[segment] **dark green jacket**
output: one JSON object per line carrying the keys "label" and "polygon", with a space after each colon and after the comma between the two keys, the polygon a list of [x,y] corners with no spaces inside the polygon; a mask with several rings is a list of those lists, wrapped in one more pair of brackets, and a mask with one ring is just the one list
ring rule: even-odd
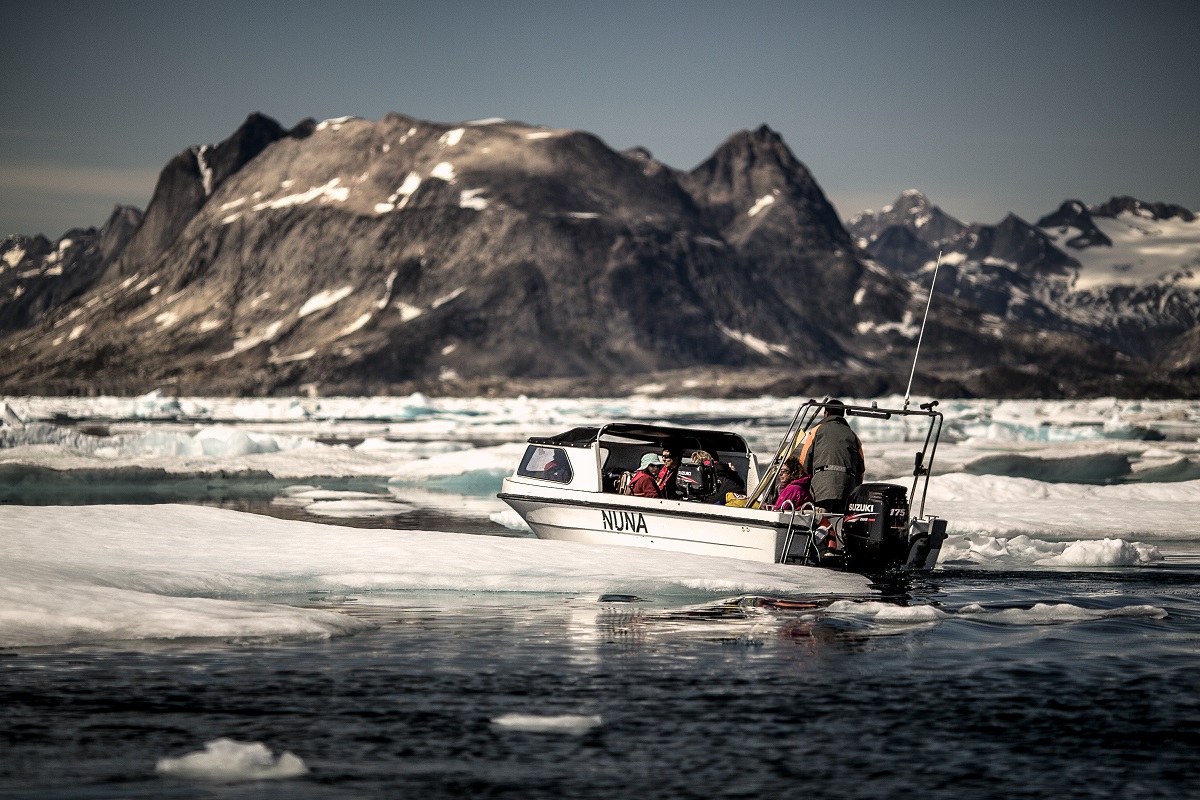
{"label": "dark green jacket", "polygon": [[812,476],[810,487],[816,506],[827,500],[845,500],[863,480],[865,472],[865,462],[861,442],[843,416],[829,416],[808,432],[799,458],[807,473]]}

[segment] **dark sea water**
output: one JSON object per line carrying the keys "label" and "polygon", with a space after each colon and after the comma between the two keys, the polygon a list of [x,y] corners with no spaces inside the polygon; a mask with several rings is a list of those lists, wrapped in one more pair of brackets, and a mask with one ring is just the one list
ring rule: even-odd
{"label": "dark sea water", "polygon": [[[291,567],[258,560],[251,533],[240,550],[176,564],[157,559],[158,530],[137,527],[106,532],[114,553],[100,566],[71,552],[99,540],[92,531],[41,529],[54,542],[25,560],[0,549],[0,627],[20,642],[39,641],[21,626],[40,602],[53,611],[95,604],[75,642],[97,623],[96,644],[0,648],[0,798],[670,798],[1105,798],[1200,798],[1200,532],[1189,529],[1199,451],[1192,426],[1183,444],[1155,444],[1133,459],[1148,493],[1095,493],[1026,475],[1071,468],[1073,481],[1112,460],[1105,443],[1033,456],[1017,441],[1021,473],[960,476],[950,497],[983,550],[1031,526],[1019,513],[1031,506],[1041,544],[1123,537],[1155,544],[1167,558],[1105,568],[1030,566],[1042,557],[1013,546],[1010,560],[948,565],[904,584],[879,586],[874,598],[663,596],[629,598],[522,592],[548,566],[534,559],[495,577],[498,591],[392,591],[264,596],[233,581],[244,567],[255,580],[276,577],[294,592],[312,585],[374,586],[323,562],[339,548],[337,529],[288,531],[284,546]],[[329,525],[525,537],[493,518],[498,478],[451,475],[398,488],[383,477],[286,480],[224,471],[179,477],[123,462],[105,471],[86,458],[61,472],[60,453],[37,442],[27,463],[14,461],[0,479],[0,540],[17,551],[23,533],[4,523],[16,506],[184,503]],[[177,596],[261,601],[332,610],[375,624],[372,630],[324,640],[194,638],[117,640],[128,626],[105,616],[160,582],[145,607],[167,616],[156,629],[185,636],[228,613],[216,606],[196,618],[183,615]],[[222,737],[296,755],[308,769],[298,778],[222,782],[158,772],[159,760],[185,756]],[[412,507],[398,516],[341,518],[278,500],[294,483],[379,494]],[[1041,426],[968,409],[959,439],[986,436],[986,448],[957,457],[962,464],[994,463],[1009,431]],[[355,475],[354,453],[312,451],[314,475]],[[575,729],[520,730],[500,723],[511,714],[576,720]],[[756,446],[771,448],[781,422],[746,426]],[[378,566],[425,586],[393,548]],[[679,421],[717,428],[730,421],[707,411]],[[975,506],[986,499],[1001,510],[993,520]],[[124,591],[122,602],[105,605],[109,587]]]}
{"label": "dark sea water", "polygon": [[[1175,798],[1199,796],[1200,567],[1194,559],[1169,559],[1155,566],[1084,571],[946,569],[906,585],[885,587],[885,597],[898,608],[931,605],[947,613],[940,620],[887,622],[817,607],[783,608],[762,600],[613,602],[589,595],[431,593],[289,598],[294,603],[332,607],[377,623],[376,631],[318,642],[200,640],[0,650],[0,796],[36,798],[452,798],[471,797],[572,798],[958,797]],[[156,760],[193,752],[221,736],[292,752],[306,763],[309,774],[286,780],[223,784],[157,775]],[[512,730],[491,721],[511,714],[599,716],[601,722],[580,733]],[[1075,619],[1050,622],[1036,612],[1038,603],[1082,609]],[[1167,615],[1102,616],[1101,612],[1147,606]]]}

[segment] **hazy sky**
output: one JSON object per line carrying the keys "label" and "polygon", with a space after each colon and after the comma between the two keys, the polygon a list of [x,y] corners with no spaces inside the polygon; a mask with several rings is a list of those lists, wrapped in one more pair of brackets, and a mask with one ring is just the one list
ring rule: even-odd
{"label": "hazy sky", "polygon": [[905,188],[916,188],[963,221],[997,222],[1010,211],[1032,221],[1073,197],[1094,204],[1121,193],[1200,208],[1200,1],[994,2],[629,2],[268,2],[73,2],[1,0],[5,32],[0,63],[0,233],[62,234],[67,228],[102,224],[116,202],[147,206],[160,168],[174,155],[193,144],[215,144],[230,135],[251,111],[261,111],[288,127],[306,117],[362,116],[374,120],[391,111],[442,123],[494,117],[594,132],[617,150],[640,144],[673,168],[692,169],[733,132],[765,123],[777,130],[818,181],[843,217],[890,202]]}

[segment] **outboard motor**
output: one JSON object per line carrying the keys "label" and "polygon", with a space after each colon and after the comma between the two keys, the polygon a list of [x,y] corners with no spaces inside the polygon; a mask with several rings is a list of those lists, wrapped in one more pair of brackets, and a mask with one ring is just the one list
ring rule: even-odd
{"label": "outboard motor", "polygon": [[866,483],[856,488],[849,498],[846,515],[843,521],[842,532],[847,567],[855,571],[866,573],[891,571],[903,567],[908,557],[907,531],[909,520],[907,493],[904,487],[892,484]]}
{"label": "outboard motor", "polygon": [[707,497],[716,489],[716,477],[713,465],[709,462],[702,463],[686,463],[680,465],[675,477],[675,485],[680,498],[688,500],[696,500]]}

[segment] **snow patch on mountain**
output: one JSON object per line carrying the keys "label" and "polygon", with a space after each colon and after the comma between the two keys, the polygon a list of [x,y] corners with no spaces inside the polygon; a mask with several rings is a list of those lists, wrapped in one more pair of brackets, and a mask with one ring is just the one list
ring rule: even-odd
{"label": "snow patch on mountain", "polygon": [[722,334],[742,344],[753,351],[765,356],[777,354],[786,356],[790,354],[790,350],[786,345],[769,343],[751,334],[731,329],[719,322],[717,326]]}
{"label": "snow patch on mountain", "polygon": [[333,118],[324,120],[316,125],[315,130],[320,131],[330,130],[335,131],[339,131],[343,125],[350,121],[359,118],[352,116],[345,116],[343,117]]}
{"label": "snow patch on mountain", "polygon": [[459,204],[461,208],[477,210],[483,210],[487,208],[488,204],[488,200],[479,196],[485,189],[480,188],[461,191]]}
{"label": "snow patch on mountain", "polygon": [[894,322],[879,323],[868,321],[862,321],[857,324],[856,329],[859,334],[866,334],[870,333],[881,334],[893,332],[907,339],[916,339],[919,333],[919,328],[915,323],[912,311],[906,311],[900,322]]}
{"label": "snow patch on mountain", "polygon": [[297,317],[303,317],[332,306],[352,293],[354,288],[351,284],[335,290],[327,290],[313,296],[306,301],[297,312]]}
{"label": "snow patch on mountain", "polygon": [[[1200,218],[1188,221],[1177,218],[1159,220],[1126,212],[1114,217],[1093,216],[1094,223],[1113,243],[1111,247],[1099,245],[1072,251],[1072,256],[1081,263],[1074,285],[1078,291],[1113,285],[1139,286],[1161,282],[1175,283],[1183,288],[1200,289]],[[1060,245],[1081,234],[1080,230],[1069,227],[1042,229]]]}
{"label": "snow patch on mountain", "polygon": [[748,216],[753,217],[755,216],[770,205],[775,202],[775,197],[772,195],[764,195],[756,200],[755,204],[748,210]]}
{"label": "snow patch on mountain", "polygon": [[323,185],[310,188],[306,191],[259,203],[252,207],[255,212],[269,209],[280,209],[312,202],[316,200],[343,202],[349,197],[349,188],[340,186],[340,178],[335,177]]}
{"label": "snow patch on mountain", "polygon": [[197,165],[201,175],[204,192],[206,197],[212,195],[213,183],[213,169],[207,164],[206,155],[209,148],[208,145],[202,145],[195,150],[195,154]]}

